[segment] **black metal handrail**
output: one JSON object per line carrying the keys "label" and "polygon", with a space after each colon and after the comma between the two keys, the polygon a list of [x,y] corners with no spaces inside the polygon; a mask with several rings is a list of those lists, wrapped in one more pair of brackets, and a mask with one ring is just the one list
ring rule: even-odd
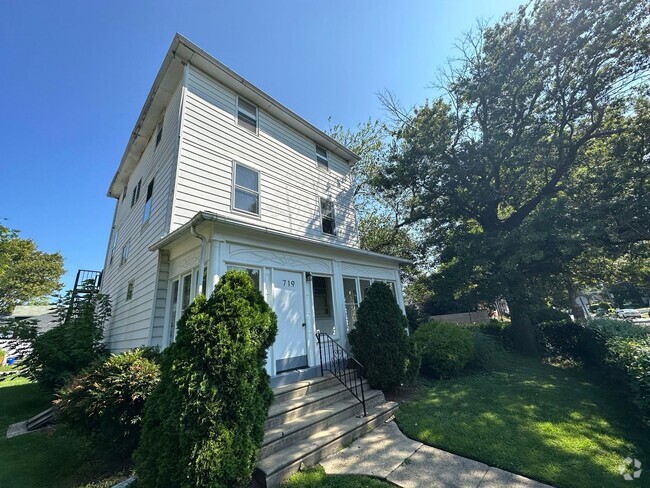
{"label": "black metal handrail", "polygon": [[350,353],[339,344],[327,333],[319,332],[315,334],[319,345],[319,349],[321,368],[321,376],[323,376],[325,370],[331,372],[362,405],[364,416],[367,416],[363,381],[362,377],[363,367]]}

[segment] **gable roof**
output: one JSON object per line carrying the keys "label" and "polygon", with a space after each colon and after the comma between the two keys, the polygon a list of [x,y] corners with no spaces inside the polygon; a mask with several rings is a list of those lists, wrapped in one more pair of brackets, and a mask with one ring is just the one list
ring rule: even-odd
{"label": "gable roof", "polygon": [[183,65],[189,64],[199,69],[224,85],[257,105],[263,110],[305,136],[336,154],[349,163],[360,160],[359,156],[249,82],[183,36],[177,33],[174,38],[157,75],[129,139],[118,169],[113,178],[108,190],[108,197],[119,198],[122,191],[146,147],[161,116],[183,76]]}

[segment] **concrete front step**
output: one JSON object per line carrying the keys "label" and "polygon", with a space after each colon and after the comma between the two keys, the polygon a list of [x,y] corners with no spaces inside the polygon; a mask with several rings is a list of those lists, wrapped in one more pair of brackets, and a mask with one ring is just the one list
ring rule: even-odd
{"label": "concrete front step", "polygon": [[[265,424],[265,430],[269,430],[283,424],[296,418],[301,417],[340,401],[353,397],[344,385],[335,380],[335,382],[329,383],[327,388],[276,404],[272,405],[269,410],[268,417]],[[370,391],[366,382],[364,381],[364,391]]]}
{"label": "concrete front step", "polygon": [[274,399],[273,404],[278,404],[304,396],[330,387],[336,384],[340,384],[339,380],[329,373],[324,376],[302,381],[287,385],[274,388]]}
{"label": "concrete front step", "polygon": [[[319,429],[314,433],[296,443],[292,443],[284,448],[261,457],[253,476],[256,486],[271,487],[278,485],[292,474],[297,471],[301,463],[312,465],[317,463],[343,446],[368,432],[388,419],[396,410],[399,406],[394,402],[383,402],[368,408],[368,415],[364,417],[351,416]],[[323,421],[327,416],[324,412]],[[349,396],[350,393],[344,390]],[[372,398],[376,398],[375,393]]]}
{"label": "concrete front step", "polygon": [[[356,398],[349,394],[348,398],[336,402],[272,428],[265,431],[263,446],[260,451],[259,458],[262,459],[274,453],[300,441],[318,432],[346,419],[363,415],[363,406]],[[366,408],[370,409],[385,402],[382,392],[377,390],[368,390],[366,398]]]}

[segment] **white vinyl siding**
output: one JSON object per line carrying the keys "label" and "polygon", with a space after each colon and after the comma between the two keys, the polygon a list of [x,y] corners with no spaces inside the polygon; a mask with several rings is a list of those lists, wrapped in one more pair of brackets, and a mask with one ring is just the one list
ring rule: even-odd
{"label": "white vinyl siding", "polygon": [[[348,164],[332,152],[327,152],[329,171],[320,171],[314,161],[315,142],[257,108],[258,136],[240,128],[237,122],[238,95],[191,66],[187,74],[187,89],[184,101],[184,113],[175,197],[171,226],[173,231],[187,222],[199,211],[209,211],[224,215],[230,215],[238,220],[293,235],[302,236],[358,247],[358,240]],[[236,212],[232,204],[233,161],[241,162],[257,170],[262,176],[259,182],[259,215]],[[322,233],[318,197],[324,194],[332,195],[337,204],[336,225],[338,239]]]}
{"label": "white vinyl siding", "polygon": [[[180,85],[172,96],[164,115],[164,123],[160,141],[156,149],[157,132],[154,131],[130,179],[129,197],[132,198],[134,188],[137,194],[132,205],[120,205],[117,199],[113,227],[120,230],[117,240],[111,239],[120,251],[126,242],[130,242],[128,260],[121,267],[117,261],[110,266],[110,250],[107,254],[101,292],[108,294],[113,306],[112,316],[105,332],[105,341],[112,352],[119,352],[148,343],[151,335],[152,315],[158,336],[162,328],[161,312],[153,313],[152,308],[155,302],[157,311],[159,295],[166,292],[167,275],[158,270],[159,254],[148,250],[149,246],[169,232],[172,194],[173,190],[172,179],[173,163],[177,149],[179,128],[178,119],[181,97]],[[148,225],[142,225],[145,208],[145,198],[139,198],[137,187],[139,181],[149,182],[155,179],[155,190],[151,195]],[[126,301],[127,285],[132,279],[135,284],[131,300]],[[152,337],[153,344],[160,342],[160,338]],[[117,253],[113,258],[115,262],[121,258]]]}

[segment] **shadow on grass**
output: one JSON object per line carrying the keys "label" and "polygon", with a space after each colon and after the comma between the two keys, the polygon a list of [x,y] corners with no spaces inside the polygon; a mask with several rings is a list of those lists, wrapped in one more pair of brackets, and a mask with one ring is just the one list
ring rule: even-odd
{"label": "shadow on grass", "polygon": [[41,389],[38,385],[20,377],[16,377],[11,379],[6,379],[0,382],[0,434],[3,438],[8,426],[13,423],[25,420],[38,413],[50,407],[53,396],[52,394]]}
{"label": "shadow on grass", "polygon": [[467,376],[445,381],[424,381],[419,393],[410,400],[402,403],[397,418],[399,426],[408,436],[434,446],[510,471],[561,487],[628,486],[617,471],[621,461],[628,456],[636,457],[646,465],[650,464],[648,435],[633,408],[618,392],[592,381],[584,371],[567,369],[541,364],[536,360],[513,356],[506,371],[489,374]]}

